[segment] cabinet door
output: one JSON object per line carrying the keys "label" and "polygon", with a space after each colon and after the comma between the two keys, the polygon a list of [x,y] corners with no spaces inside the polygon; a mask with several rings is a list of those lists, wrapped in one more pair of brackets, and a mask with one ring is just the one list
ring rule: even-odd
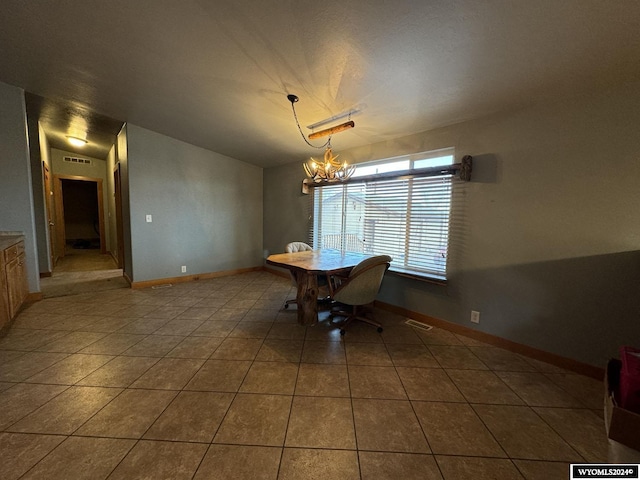
{"label": "cabinet door", "polygon": [[28,295],[28,289],[25,257],[23,253],[15,259],[7,264],[6,269],[6,275],[8,286],[9,314],[10,318],[13,318],[17,313],[20,307]]}
{"label": "cabinet door", "polygon": [[[7,325],[11,319],[9,311],[9,303],[7,287],[5,266],[1,258],[0,261],[0,329]],[[2,256],[2,252],[0,250],[0,256]]]}

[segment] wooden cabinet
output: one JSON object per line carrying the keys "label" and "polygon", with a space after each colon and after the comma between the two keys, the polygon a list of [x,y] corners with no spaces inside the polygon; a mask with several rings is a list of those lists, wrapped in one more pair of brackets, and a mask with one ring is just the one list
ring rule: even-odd
{"label": "wooden cabinet", "polygon": [[26,267],[24,241],[21,236],[0,236],[0,329],[6,327],[9,323],[17,314],[20,308],[28,296],[28,281]]}

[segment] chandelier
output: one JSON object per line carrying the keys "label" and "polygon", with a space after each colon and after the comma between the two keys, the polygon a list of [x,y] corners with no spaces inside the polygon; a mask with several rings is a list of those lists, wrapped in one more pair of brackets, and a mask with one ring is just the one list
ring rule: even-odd
{"label": "chandelier", "polygon": [[324,161],[317,161],[312,158],[302,165],[308,177],[317,183],[321,182],[344,181],[351,177],[354,172],[356,167],[352,165],[348,165],[347,162],[340,163],[336,159],[338,155],[333,155],[330,144],[326,148],[324,155]]}
{"label": "chandelier", "polygon": [[[305,172],[309,178],[315,183],[344,181],[351,177],[355,171],[356,167],[345,162],[340,162],[336,160],[339,155],[333,155],[331,144],[331,135],[354,127],[355,123],[350,120],[342,124],[313,133],[309,135],[309,139],[313,139],[324,136],[330,136],[323,145],[317,146],[310,143],[305,136],[300,126],[295,109],[294,103],[299,100],[296,95],[290,94],[286,96],[291,103],[295,121],[303,140],[310,146],[317,149],[326,148],[323,161],[315,160],[312,156],[303,166]],[[329,122],[328,121],[316,123],[316,125]],[[331,120],[335,120],[334,116]]]}

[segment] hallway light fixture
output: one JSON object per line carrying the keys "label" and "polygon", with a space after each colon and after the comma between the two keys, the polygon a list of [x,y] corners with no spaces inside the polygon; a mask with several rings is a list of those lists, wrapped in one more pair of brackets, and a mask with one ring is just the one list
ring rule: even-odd
{"label": "hallway light fixture", "polygon": [[74,146],[79,147],[83,147],[89,142],[85,139],[79,138],[79,137],[67,135],[66,137],[69,143]]}

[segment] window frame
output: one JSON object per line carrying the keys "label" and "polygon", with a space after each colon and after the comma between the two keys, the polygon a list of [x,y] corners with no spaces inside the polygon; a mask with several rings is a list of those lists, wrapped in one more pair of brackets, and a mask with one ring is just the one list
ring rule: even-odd
{"label": "window frame", "polygon": [[[396,171],[390,171],[376,174],[359,176],[355,175],[344,182],[329,182],[307,183],[311,187],[320,187],[324,186],[374,182],[397,179],[409,179],[438,176],[450,176],[450,191],[448,197],[448,204],[446,234],[446,245],[447,253],[445,266],[442,273],[429,272],[404,268],[393,263],[389,271],[398,275],[439,284],[446,284],[449,265],[449,248],[451,241],[451,218],[454,180],[457,176],[462,180],[469,181],[471,172],[471,157],[467,155],[463,158],[461,163],[453,163],[455,159],[455,148],[447,148],[383,159],[357,164],[359,167],[381,165],[410,161],[410,167],[419,161],[451,156],[452,163],[440,166]],[[316,228],[317,222],[321,222],[322,214],[318,212],[316,194],[313,194],[311,204],[310,241],[317,249],[320,243],[319,234],[320,229]],[[403,235],[404,249],[410,248],[411,235]],[[411,197],[407,197],[406,213],[410,212]],[[342,224],[339,231],[344,232],[345,215],[343,214]],[[342,213],[345,209],[346,195],[343,194]],[[408,190],[412,188],[413,182],[409,182]]]}

